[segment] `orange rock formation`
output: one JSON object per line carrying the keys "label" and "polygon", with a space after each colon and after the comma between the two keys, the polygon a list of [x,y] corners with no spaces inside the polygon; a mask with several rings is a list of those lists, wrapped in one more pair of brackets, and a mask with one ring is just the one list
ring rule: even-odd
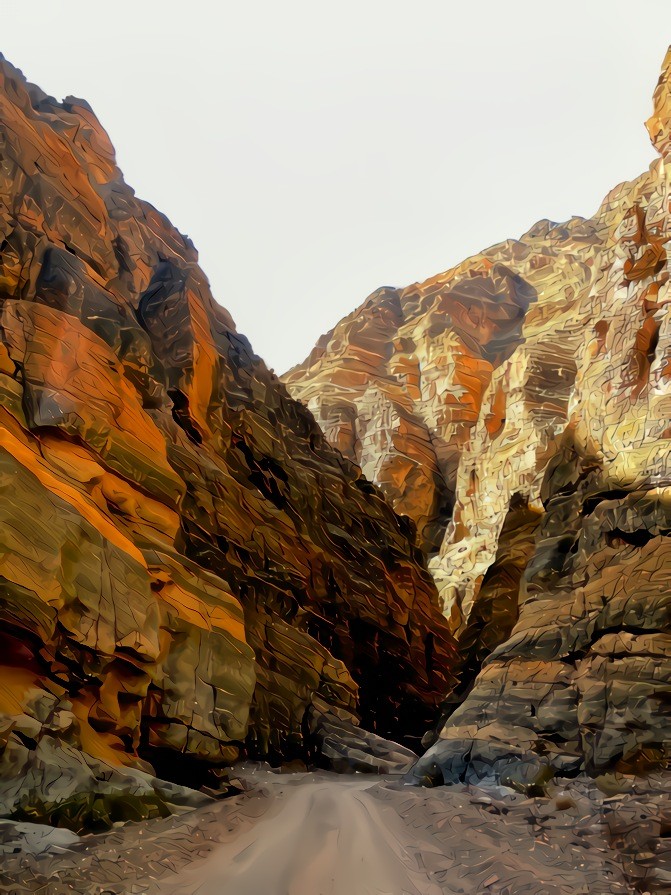
{"label": "orange rock formation", "polygon": [[192,244],[123,182],[110,141],[86,103],[71,97],[58,104],[4,61],[0,67],[0,546],[0,661],[1,777],[19,782],[4,798],[7,811],[32,794],[46,804],[58,802],[71,765],[74,788],[96,787],[110,766],[156,770],[165,777],[196,782],[195,761],[214,766],[232,761],[241,753],[278,758],[305,755],[310,724],[324,713],[363,723],[384,735],[422,734],[448,687],[452,641],[411,531],[355,466],[330,447],[312,418],[254,354],[226,311],[214,302]]}

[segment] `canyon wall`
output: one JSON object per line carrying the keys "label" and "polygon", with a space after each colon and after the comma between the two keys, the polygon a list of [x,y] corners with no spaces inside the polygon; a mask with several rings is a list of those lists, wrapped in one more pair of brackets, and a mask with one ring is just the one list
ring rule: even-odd
{"label": "canyon wall", "polygon": [[396,738],[421,735],[449,687],[454,645],[412,530],[352,463],[328,445],[310,413],[297,403],[237,332],[228,313],[214,301],[192,244],[124,183],[110,140],[85,102],[71,97],[60,103],[28,83],[4,60],[0,66],[0,601],[0,807],[6,812],[39,798],[45,812],[68,792],[63,782],[71,772],[73,789],[97,788],[124,768],[197,784],[201,767],[225,765],[243,754],[280,760],[308,754],[315,720],[326,714]]}
{"label": "canyon wall", "polygon": [[330,440],[388,495],[397,511],[415,521],[419,545],[429,553],[444,612],[461,646],[461,690],[445,707],[440,738],[420,764],[418,774],[440,771],[449,780],[479,768],[486,775],[498,760],[522,756],[532,776],[548,765],[567,771],[643,770],[664,761],[671,751],[671,590],[671,294],[668,247],[671,236],[671,50],[654,96],[654,111],[646,126],[660,156],[640,178],[614,188],[592,219],[574,218],[562,225],[543,220],[520,238],[494,246],[444,274],[405,289],[382,288],[320,340],[306,361],[283,376],[292,393],[310,408]]}

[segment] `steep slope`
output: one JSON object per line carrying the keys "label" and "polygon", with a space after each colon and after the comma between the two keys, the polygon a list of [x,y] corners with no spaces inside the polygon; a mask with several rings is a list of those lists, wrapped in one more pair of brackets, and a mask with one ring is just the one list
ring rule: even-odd
{"label": "steep slope", "polygon": [[462,643],[462,696],[485,661],[471,694],[446,723],[441,741],[421,765],[420,772],[437,760],[449,779],[479,765],[484,774],[497,755],[524,754],[533,768],[546,761],[564,769],[640,769],[664,760],[671,751],[671,597],[668,586],[671,558],[671,331],[668,241],[671,236],[671,50],[655,94],[655,111],[647,126],[660,157],[641,177],[612,190],[593,219],[556,224],[543,220],[518,240],[505,242],[426,282],[402,290],[383,288],[321,340],[308,359],[284,377],[293,394],[309,406],[328,437],[389,495],[397,509],[416,521],[450,624]]}
{"label": "steep slope", "polygon": [[109,139],[86,103],[71,97],[58,104],[3,61],[0,70],[0,709],[4,721],[1,742],[5,811],[31,791],[54,803],[68,762],[90,778],[101,764],[148,768],[143,759],[169,779],[199,780],[195,760],[218,764],[233,761],[243,748],[253,756],[289,757],[305,753],[310,723],[327,711],[393,737],[420,735],[447,689],[454,648],[411,530],[353,464],[329,446],[311,416],[267,369],[212,297],[192,244],[123,182]]}

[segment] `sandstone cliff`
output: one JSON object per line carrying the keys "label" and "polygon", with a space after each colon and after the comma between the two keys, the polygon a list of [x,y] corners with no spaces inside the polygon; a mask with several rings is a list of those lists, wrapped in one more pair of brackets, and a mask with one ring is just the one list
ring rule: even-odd
{"label": "sandstone cliff", "polygon": [[108,137],[85,102],[70,97],[58,104],[4,61],[0,68],[0,708],[4,811],[37,797],[48,807],[63,797],[69,767],[78,788],[96,787],[117,768],[155,770],[167,778],[198,782],[197,760],[217,766],[245,753],[276,758],[304,755],[310,724],[324,712],[394,737],[422,732],[448,688],[453,645],[412,531],[353,464],[328,445],[310,413],[288,395],[213,299],[192,244],[124,183]]}
{"label": "sandstone cliff", "polygon": [[640,178],[614,188],[591,220],[575,218],[562,225],[543,220],[519,239],[494,246],[444,274],[405,289],[382,288],[320,340],[306,361],[283,377],[294,395],[307,404],[331,441],[387,493],[397,510],[416,522],[420,545],[428,552],[445,613],[462,646],[462,696],[485,663],[467,699],[448,720],[419,772],[438,762],[448,780],[478,767],[487,774],[498,755],[521,754],[533,769],[544,762],[566,770],[643,770],[671,754],[671,590],[671,294],[668,247],[671,234],[671,50],[655,94],[648,131],[660,156]]}

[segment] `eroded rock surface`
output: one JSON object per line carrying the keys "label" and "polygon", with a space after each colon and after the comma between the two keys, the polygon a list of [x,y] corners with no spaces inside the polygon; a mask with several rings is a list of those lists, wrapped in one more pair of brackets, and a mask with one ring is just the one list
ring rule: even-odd
{"label": "eroded rock surface", "polygon": [[255,355],[224,309],[215,304],[191,243],[124,183],[108,137],[85,102],[71,97],[58,104],[3,61],[0,70],[0,683],[2,810],[32,810],[47,817],[63,796],[63,777],[51,762],[69,762],[73,790],[87,791],[130,766],[194,785],[203,778],[199,766],[228,764],[241,753],[277,758],[305,754],[307,733],[314,718],[327,711],[349,723],[360,720],[384,737],[422,732],[448,688],[453,644],[411,530],[353,464],[328,445],[314,420]]}
{"label": "eroded rock surface", "polygon": [[446,722],[439,741],[417,770],[430,776],[437,766],[448,779],[517,762],[519,782],[544,778],[546,762],[567,772],[640,771],[665,761],[671,752],[671,539],[671,292],[668,249],[671,236],[671,50],[655,93],[648,130],[660,157],[638,178],[614,188],[591,220],[575,218],[562,225],[543,220],[518,240],[496,245],[444,274],[406,289],[381,289],[322,339],[306,361],[283,377],[294,394],[309,406],[329,438],[387,493],[397,510],[417,523],[420,544],[432,554],[431,566],[447,617],[463,648],[462,695],[472,691]]}

